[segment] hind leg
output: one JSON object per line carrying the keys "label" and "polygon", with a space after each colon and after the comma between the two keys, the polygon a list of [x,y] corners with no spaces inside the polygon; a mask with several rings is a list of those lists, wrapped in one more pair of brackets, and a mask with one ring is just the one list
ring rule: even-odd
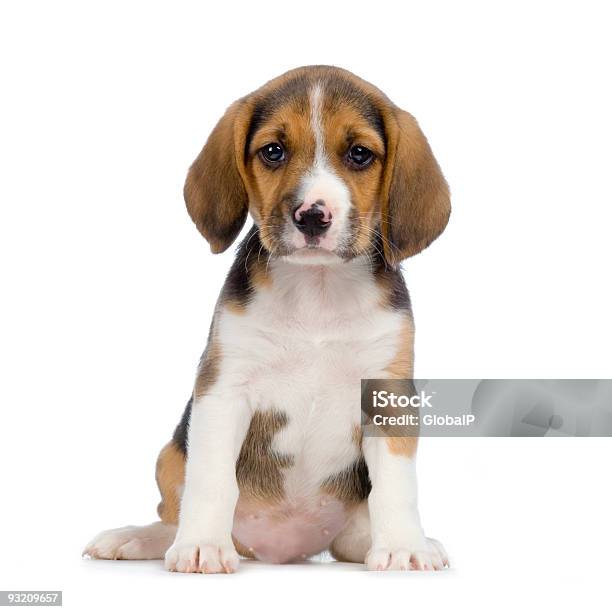
{"label": "hind leg", "polygon": [[[345,562],[368,563],[368,556],[371,546],[371,528],[367,501],[364,501],[354,508],[345,527],[335,538],[330,547],[330,552],[336,560]],[[449,565],[448,555],[440,542],[431,538],[426,538],[426,560],[416,556],[407,558],[405,567],[400,565],[393,567],[391,559],[387,559],[386,564],[391,564],[390,569],[429,569],[440,570]]]}
{"label": "hind leg", "polygon": [[179,448],[171,441],[161,450],[156,467],[156,479],[163,500],[158,506],[158,514],[162,520],[145,526],[130,526],[104,531],[97,535],[86,547],[83,554],[96,559],[163,559],[167,550],[173,543],[176,533],[184,476],[185,457]]}
{"label": "hind leg", "polygon": [[329,548],[332,555],[337,561],[359,563],[364,563],[368,552],[371,546],[370,524],[367,501],[363,501],[353,509],[345,526],[336,537]]}
{"label": "hind leg", "polygon": [[174,539],[176,531],[176,526],[158,522],[145,526],[130,526],[104,531],[97,535],[86,547],[83,554],[95,559],[132,560],[155,559],[163,559],[166,551],[171,545]]}

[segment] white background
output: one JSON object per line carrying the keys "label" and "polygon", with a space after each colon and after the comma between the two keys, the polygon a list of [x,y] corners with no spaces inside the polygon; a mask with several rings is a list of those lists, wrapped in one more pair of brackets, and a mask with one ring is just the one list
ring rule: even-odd
{"label": "white background", "polygon": [[417,377],[612,377],[610,143],[612,139],[610,80],[610,20],[601,2],[302,2],[73,2],[3,2],[0,11],[1,112],[0,117],[1,398],[0,457],[0,589],[64,589],[65,607],[72,610],[175,609],[412,609],[602,609],[609,606],[611,527],[610,468],[612,445],[608,439],[424,439],[419,460],[422,517],[428,534],[442,539],[452,556],[453,570],[434,574],[368,574],[359,566],[319,563],[281,568],[246,562],[235,576],[184,576],[164,573],[161,562],[93,562],[79,559],[82,546],[100,529],[154,520],[158,497],[154,481],[155,456],[180,417],[206,337],[213,305],[233,256],[213,256],[187,216],[181,196],[185,171],[227,105],[283,71],[306,63],[340,64],[374,83],[420,120],[451,186],[454,210],[448,230],[432,247],[405,264],[417,324],[416,371]]}

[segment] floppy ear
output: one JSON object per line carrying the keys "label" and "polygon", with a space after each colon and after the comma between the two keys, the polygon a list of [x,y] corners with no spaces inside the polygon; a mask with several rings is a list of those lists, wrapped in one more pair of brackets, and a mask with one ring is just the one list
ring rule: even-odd
{"label": "floppy ear", "polygon": [[229,247],[238,235],[246,220],[248,209],[248,197],[242,177],[243,151],[248,119],[248,110],[242,100],[231,105],[210,135],[204,147],[189,169],[184,188],[184,197],[189,214],[199,230],[209,243],[213,253],[221,253]]}
{"label": "floppy ear", "polygon": [[425,248],[442,233],[447,224],[450,213],[450,198],[448,186],[436,161],[425,137],[414,118],[408,113],[395,107],[386,112],[387,136],[387,155],[383,187],[382,216],[381,220],[385,257],[393,265],[397,265],[401,260],[416,254]]}

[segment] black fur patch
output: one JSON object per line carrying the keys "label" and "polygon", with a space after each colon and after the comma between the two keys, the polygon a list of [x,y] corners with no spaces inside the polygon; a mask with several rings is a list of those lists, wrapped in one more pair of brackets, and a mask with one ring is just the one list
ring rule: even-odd
{"label": "black fur patch", "polygon": [[383,255],[383,244],[379,235],[373,248],[372,256],[374,263],[374,272],[377,277],[389,291],[389,305],[395,310],[412,311],[410,296],[400,267],[391,266],[385,259]]}
{"label": "black fur patch", "polygon": [[230,301],[243,307],[247,305],[253,294],[253,286],[251,282],[251,275],[253,266],[256,265],[259,259],[267,260],[268,256],[268,251],[261,245],[259,234],[259,228],[254,224],[244,239],[238,246],[235,259],[226,278],[221,294],[221,298],[222,302]]}
{"label": "black fur patch", "polygon": [[386,270],[381,274],[385,275],[389,282],[390,286],[390,306],[396,310],[406,310],[411,311],[411,302],[408,290],[403,276],[400,269]]}
{"label": "black fur patch", "polygon": [[191,415],[193,399],[191,396],[186,406],[180,421],[175,430],[172,439],[177,448],[185,455],[187,454],[187,445],[189,424]]}
{"label": "black fur patch", "polygon": [[372,487],[367,466],[363,456],[362,456],[350,466],[341,472],[328,478],[322,483],[321,488],[329,494],[346,503],[357,502],[366,499],[369,495]]}

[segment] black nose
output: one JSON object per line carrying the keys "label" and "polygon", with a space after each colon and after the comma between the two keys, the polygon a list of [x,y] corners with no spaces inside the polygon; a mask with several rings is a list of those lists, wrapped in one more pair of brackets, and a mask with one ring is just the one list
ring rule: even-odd
{"label": "black nose", "polygon": [[293,216],[294,223],[300,232],[310,237],[315,237],[319,236],[325,232],[331,224],[331,221],[325,221],[325,214],[319,207],[313,204],[310,208]]}

